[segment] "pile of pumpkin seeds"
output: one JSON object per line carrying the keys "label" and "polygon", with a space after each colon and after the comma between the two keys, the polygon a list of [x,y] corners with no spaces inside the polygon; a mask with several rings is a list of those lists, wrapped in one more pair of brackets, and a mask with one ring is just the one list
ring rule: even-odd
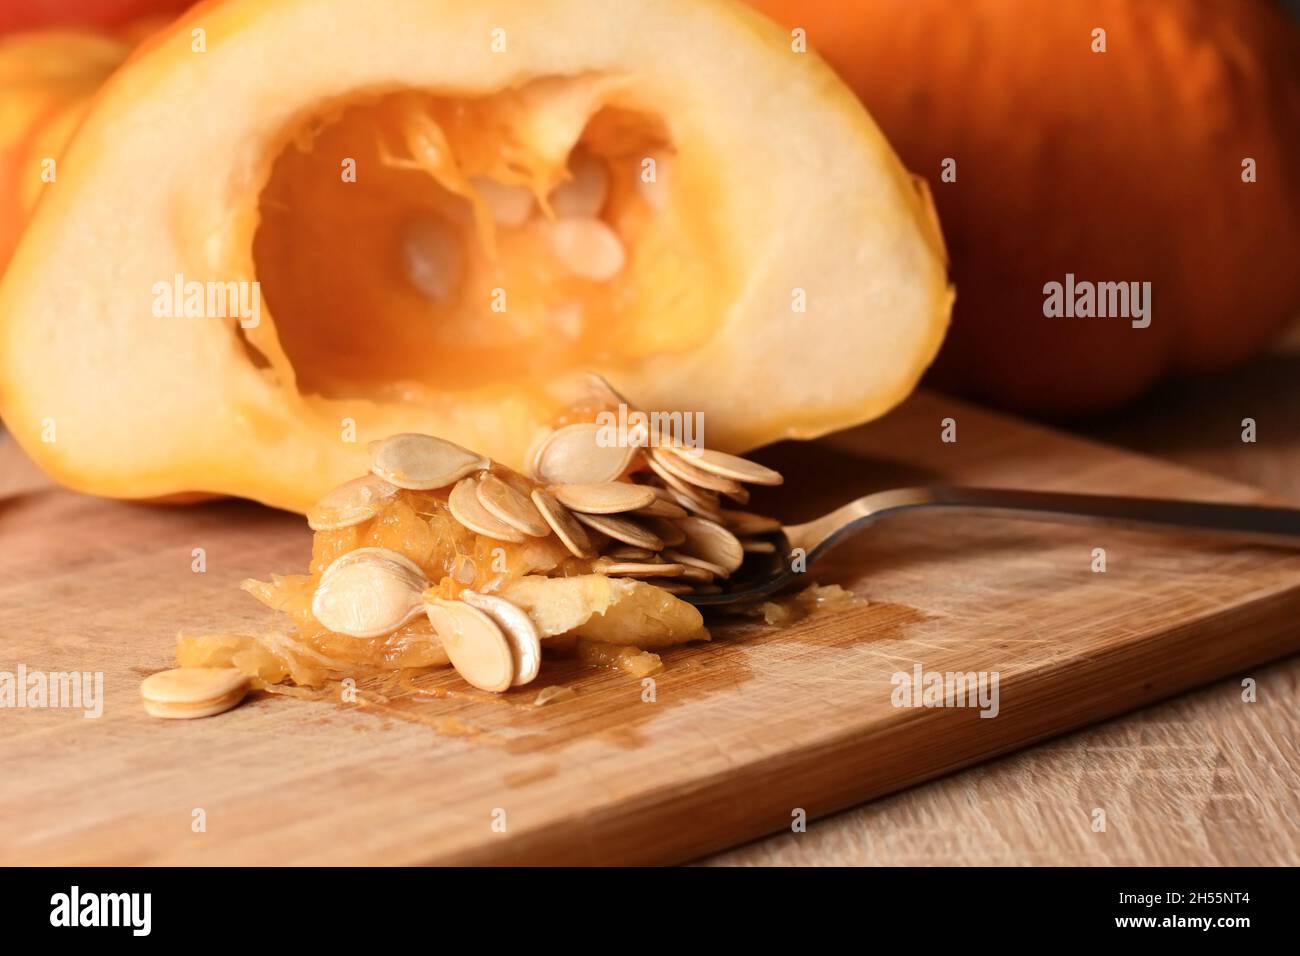
{"label": "pile of pumpkin seeds", "polygon": [[[493,465],[490,459],[438,437],[411,433],[397,434],[372,445],[370,473],[347,482],[326,494],[308,513],[308,525],[317,532],[351,527],[375,517],[402,490],[425,492],[447,489],[447,508],[454,520],[475,534],[494,541],[517,544],[554,535],[573,557],[587,562],[587,573],[636,578],[675,594],[716,592],[741,566],[747,553],[771,552],[774,546],[762,536],[780,529],[777,521],[732,507],[749,501],[745,484],[778,485],[783,479],[778,472],[734,455],[680,445],[644,434],[617,444],[602,443],[598,425],[584,422],[556,427],[534,447],[527,477]],[[541,661],[541,635],[527,612],[501,596],[465,589],[453,601],[429,593],[433,583],[419,566],[398,551],[380,547],[363,547],[344,553],[324,568],[310,604],[315,620],[330,631],[359,638],[383,637],[425,615],[455,668],[469,684],[493,693],[536,679]],[[243,694],[202,684],[202,706],[183,706],[183,690],[201,685],[167,674],[169,699],[149,708],[157,716],[203,716],[234,706]]]}

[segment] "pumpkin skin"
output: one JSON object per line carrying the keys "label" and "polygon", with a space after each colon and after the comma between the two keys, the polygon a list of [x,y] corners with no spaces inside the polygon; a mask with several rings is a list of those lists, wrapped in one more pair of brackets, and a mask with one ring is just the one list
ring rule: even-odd
{"label": "pumpkin skin", "polygon": [[55,160],[54,172],[57,182],[57,160],[95,92],[113,70],[125,60],[133,43],[105,32],[54,30],[0,37],[0,273],[5,266],[22,229],[46,184],[43,178],[47,158]]}
{"label": "pumpkin skin", "polygon": [[148,17],[172,17],[191,5],[194,0],[10,0],[4,6],[0,6],[0,34],[19,31],[45,29],[56,27],[112,28]]}
{"label": "pumpkin skin", "polygon": [[[941,343],[952,301],[940,232],[929,197],[897,159],[856,98],[819,59],[794,54],[780,28],[733,0],[660,0],[613,14],[604,0],[486,0],[471,5],[455,0],[229,0],[200,5],[145,43],[97,94],[59,162],[58,185],[44,191],[0,282],[0,414],[21,445],[52,476],[76,490],[141,500],[197,493],[238,495],[300,512],[341,481],[367,469],[367,441],[402,431],[435,433],[519,469],[532,442],[586,389],[586,370],[600,371],[639,406],[703,414],[711,446],[739,451],[786,437],[812,437],[882,415],[909,394]],[[492,162],[498,151],[477,148],[499,125],[474,126],[479,110],[524,111],[521,126],[506,129],[525,146],[525,161],[581,135],[619,161],[641,161],[641,144],[618,156],[620,124],[631,113],[647,139],[663,136],[672,187],[663,207],[636,199],[634,180],[611,177],[611,200],[640,230],[629,233],[627,267],[601,303],[620,330],[589,322],[572,352],[544,328],[513,328],[530,303],[491,323],[466,322],[487,310],[486,295],[414,328],[417,292],[401,278],[392,202],[416,194],[440,211],[437,181],[384,159],[414,127],[389,125],[412,105],[469,138],[438,154]],[[243,329],[232,314],[183,316],[160,311],[157,288],[173,278],[265,285],[260,322]],[[613,98],[574,127],[574,111],[604,90]],[[496,28],[515,38],[506,57],[489,48]],[[528,175],[564,175],[564,155]],[[191,50],[192,29],[211,37],[202,56]],[[532,260],[508,263],[527,287]],[[340,162],[356,158],[359,176],[341,179]]]}
{"label": "pumpkin skin", "polygon": [[[859,95],[907,164],[929,180],[944,226],[958,294],[952,329],[934,372],[937,383],[1004,406],[1056,417],[1102,409],[1134,397],[1165,373],[1201,373],[1232,365],[1260,349],[1300,308],[1300,49],[1296,25],[1271,4],[1252,0],[1054,0],[752,0],[754,6],[791,28],[797,27]],[[1151,327],[1136,330],[1122,319],[1043,317],[1044,283],[1064,282],[1067,272],[1087,281],[1151,281],[1153,302]],[[941,182],[941,162],[956,159],[956,182]],[[1093,29],[1105,29],[1107,52],[1092,53]],[[1257,182],[1242,182],[1243,158],[1257,163]]]}

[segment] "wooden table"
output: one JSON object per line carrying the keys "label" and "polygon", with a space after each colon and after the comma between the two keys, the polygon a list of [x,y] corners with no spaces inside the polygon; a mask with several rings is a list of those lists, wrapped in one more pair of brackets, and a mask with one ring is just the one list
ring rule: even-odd
{"label": "wooden table", "polygon": [[[774,836],[707,859],[708,865],[1296,865],[1300,856],[1300,659],[1292,658],[1249,674],[1257,683],[1257,702],[1244,703],[1239,677],[811,824],[806,833]],[[1300,503],[1300,334],[1278,351],[1236,372],[1193,383],[1174,383],[1105,418],[1072,427],[1092,437],[1254,485]],[[1241,419],[1256,418],[1259,438],[1254,445],[1241,442]],[[1106,810],[1106,832],[1093,832],[1095,808]]]}
{"label": "wooden table", "polygon": [[[708,859],[715,864],[812,863],[816,864],[1091,863],[1294,863],[1297,859],[1296,820],[1300,780],[1295,711],[1300,662],[1291,660],[1245,674],[1258,682],[1258,702],[1243,702],[1239,676],[1181,698],[811,824],[807,832],[769,838]],[[1276,355],[1228,378],[1191,387],[1168,387],[1154,398],[1087,428],[1094,436],[1264,486],[1300,501],[1300,393],[1294,387],[1300,356]],[[1240,419],[1249,416],[1259,420],[1260,442],[1254,445],[1240,444]],[[40,477],[0,468],[0,484],[10,491]],[[1106,831],[1094,831],[1094,812],[1106,811]]]}

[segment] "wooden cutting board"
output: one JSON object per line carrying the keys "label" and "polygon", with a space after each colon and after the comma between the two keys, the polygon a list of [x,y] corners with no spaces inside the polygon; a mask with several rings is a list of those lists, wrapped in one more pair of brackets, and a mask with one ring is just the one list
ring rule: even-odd
{"label": "wooden cutting board", "polygon": [[[714,642],[668,652],[649,702],[639,680],[563,662],[547,664],[536,686],[498,701],[417,698],[349,705],[261,696],[218,718],[188,722],[150,720],[137,701],[141,676],[169,666],[176,629],[240,629],[262,616],[236,585],[245,576],[301,570],[310,550],[302,520],[239,501],[170,509],[97,500],[51,487],[8,442],[0,452],[0,671],[103,671],[106,703],[98,720],[67,709],[0,709],[0,863],[658,863],[684,860],[851,805],[1138,706],[1300,649],[1300,553],[1202,536],[947,515],[911,515],[886,522],[838,551],[809,577],[849,587],[867,601],[784,628],[751,625],[717,628]],[[780,445],[762,457],[788,474],[788,485],[755,504],[797,521],[870,490],[937,481],[1244,501],[1262,497],[1251,489],[991,414],[935,395],[921,394],[881,422],[810,445]],[[893,706],[893,676],[923,672],[998,672],[998,714],[986,719],[973,708]],[[539,708],[526,707],[548,683],[573,686],[577,696]],[[957,442],[940,441],[943,418],[956,419]],[[195,547],[206,552],[206,573],[191,571]],[[1105,549],[1106,572],[1093,571],[1096,548]],[[433,683],[464,688],[451,674]]]}

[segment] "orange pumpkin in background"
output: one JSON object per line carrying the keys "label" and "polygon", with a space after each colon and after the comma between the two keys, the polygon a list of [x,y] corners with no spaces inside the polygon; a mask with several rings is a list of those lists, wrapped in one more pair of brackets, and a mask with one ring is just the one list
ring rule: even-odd
{"label": "orange pumpkin in background", "polygon": [[[1054,416],[1110,407],[1138,394],[1164,373],[1195,373],[1226,367],[1258,350],[1300,310],[1300,32],[1284,12],[1264,0],[961,0],[750,0],[755,6],[806,37],[856,91],[910,169],[928,178],[940,213],[958,293],[952,328],[936,369],[936,382],[1002,405]],[[1064,281],[1068,272],[1081,281],[1152,282],[1151,325],[1137,329],[1122,318],[1045,318],[1044,283]],[[941,163],[955,159],[955,182],[943,182]],[[1244,165],[1253,160],[1256,182],[1243,182]]]}

